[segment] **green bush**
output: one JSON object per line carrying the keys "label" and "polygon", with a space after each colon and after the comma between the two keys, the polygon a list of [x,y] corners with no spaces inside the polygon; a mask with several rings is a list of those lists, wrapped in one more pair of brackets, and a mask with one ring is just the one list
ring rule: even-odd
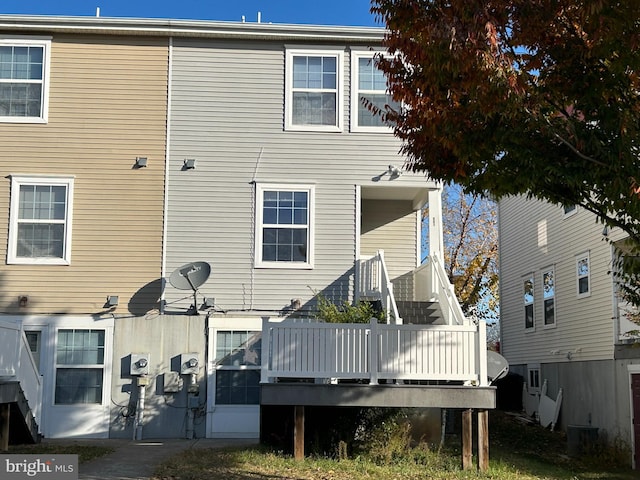
{"label": "green bush", "polygon": [[386,315],[384,311],[377,310],[370,302],[365,302],[359,301],[354,304],[351,304],[345,301],[339,305],[329,301],[326,297],[321,294],[316,294],[317,302],[317,309],[318,317],[328,323],[369,323],[371,318],[375,318],[379,321],[386,321]]}

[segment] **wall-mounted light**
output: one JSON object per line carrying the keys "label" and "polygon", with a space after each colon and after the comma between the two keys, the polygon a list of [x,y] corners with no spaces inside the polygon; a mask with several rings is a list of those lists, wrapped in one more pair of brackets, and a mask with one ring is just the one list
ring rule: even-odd
{"label": "wall-mounted light", "polygon": [[24,295],[20,295],[18,300],[19,306],[20,307],[26,307],[28,302],[28,296]]}
{"label": "wall-mounted light", "polygon": [[189,169],[195,169],[196,165],[196,159],[185,159],[184,161],[183,168],[188,170]]}
{"label": "wall-mounted light", "polygon": [[203,303],[203,308],[211,308],[215,306],[215,298],[209,297],[205,297]]}
{"label": "wall-mounted light", "polygon": [[107,299],[106,303],[106,307],[116,307],[119,303],[119,296],[108,296]]}
{"label": "wall-mounted light", "polygon": [[135,162],[135,167],[138,168],[142,168],[147,166],[147,161],[148,161],[147,157],[136,157]]}
{"label": "wall-mounted light", "polygon": [[388,168],[388,173],[390,177],[395,178],[399,177],[401,174],[402,176],[402,172],[397,166],[393,165],[389,165]]}

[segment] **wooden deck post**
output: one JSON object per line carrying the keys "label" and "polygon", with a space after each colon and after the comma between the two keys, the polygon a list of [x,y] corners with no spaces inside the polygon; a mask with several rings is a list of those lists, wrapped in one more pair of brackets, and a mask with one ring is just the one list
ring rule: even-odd
{"label": "wooden deck post", "polygon": [[467,470],[473,468],[472,457],[472,446],[473,442],[472,427],[472,409],[467,409],[462,411],[462,466],[463,470]]}
{"label": "wooden deck post", "polygon": [[303,460],[304,458],[304,406],[294,406],[294,456],[295,460]]}
{"label": "wooden deck post", "polygon": [[489,467],[489,447],[488,424],[488,410],[479,410],[477,414],[478,422],[478,467],[481,472],[487,471]]}
{"label": "wooden deck post", "polygon": [[4,404],[0,404],[0,451],[8,451],[9,445],[9,432],[10,410],[10,406],[9,402]]}

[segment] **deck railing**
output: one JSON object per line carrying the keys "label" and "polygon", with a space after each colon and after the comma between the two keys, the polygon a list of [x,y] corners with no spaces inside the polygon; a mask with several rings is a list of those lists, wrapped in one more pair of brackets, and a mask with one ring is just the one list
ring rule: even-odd
{"label": "deck railing", "polygon": [[363,379],[374,385],[380,380],[429,380],[466,382],[471,385],[488,386],[486,366],[486,328],[484,323],[461,325],[394,325],[378,324],[373,320],[367,324],[294,323],[290,321],[274,322],[265,319],[263,324],[262,341],[262,371],[261,382],[270,383],[278,379]]}
{"label": "deck railing", "polygon": [[384,251],[378,250],[374,256],[360,259],[357,263],[357,298],[377,299],[381,300],[383,309],[385,310],[387,318],[387,323],[392,323],[401,324],[402,320],[399,314],[395,298],[393,292],[393,285],[389,276],[384,257]]}
{"label": "deck railing", "polygon": [[444,322],[448,325],[460,325],[469,324],[470,320],[465,317],[455,293],[453,286],[450,282],[440,259],[434,256],[430,256],[424,264],[417,268],[414,272],[414,300],[421,301],[431,301],[439,303]]}
{"label": "deck railing", "polygon": [[15,381],[19,382],[31,410],[38,425],[40,425],[40,417],[42,398],[42,380],[30,350],[26,336],[20,325],[8,322],[0,321],[0,345],[4,345],[0,353],[0,381]]}

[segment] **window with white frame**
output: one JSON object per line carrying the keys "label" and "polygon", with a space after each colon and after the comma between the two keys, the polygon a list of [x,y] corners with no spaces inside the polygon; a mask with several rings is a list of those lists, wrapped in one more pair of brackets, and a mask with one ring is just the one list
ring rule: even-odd
{"label": "window with white frame", "polygon": [[533,366],[528,366],[528,391],[538,391],[540,388],[540,367],[537,365]]}
{"label": "window with white frame", "polygon": [[[399,109],[399,104],[393,101],[392,97],[388,93],[388,87],[385,75],[376,65],[375,54],[369,51],[362,51],[352,50],[351,57],[351,68],[352,74],[351,83],[352,87],[351,98],[351,131],[368,131],[373,132],[390,131],[390,126],[385,121],[382,114],[388,106],[395,110]],[[369,103],[379,109],[381,113],[373,113],[366,104]]]}
{"label": "window with white frame", "polygon": [[555,275],[553,267],[543,271],[543,300],[544,322],[544,326],[555,325]]}
{"label": "window with white frame", "polygon": [[74,178],[70,177],[41,177],[11,176],[11,190],[9,244],[7,263],[14,264],[46,264],[69,265],[71,255],[71,226]]}
{"label": "window with white frame", "polygon": [[285,112],[285,128],[292,130],[342,131],[343,125],[343,115],[342,111],[343,97],[343,62],[344,50],[286,49],[286,89]]}
{"label": "window with white frame", "polygon": [[578,297],[586,297],[590,295],[590,265],[589,252],[576,256],[576,269],[577,287],[577,291]]}
{"label": "window with white frame", "polygon": [[313,268],[313,247],[314,187],[276,184],[257,185],[256,232],[256,267],[295,268]]}
{"label": "window with white frame", "polygon": [[214,362],[216,370],[216,386],[215,401],[216,405],[259,405],[260,395],[261,343],[261,332],[257,331],[243,330],[226,331],[220,330],[216,332],[216,353]]}
{"label": "window with white frame", "polygon": [[525,328],[530,329],[534,327],[534,280],[533,273],[524,279],[523,284],[523,300],[524,306]]}
{"label": "window with white frame", "polygon": [[56,348],[55,401],[56,405],[72,404],[102,404],[104,375],[105,345],[105,331],[90,329],[59,329]]}
{"label": "window with white frame", "polygon": [[47,116],[50,39],[26,37],[14,37],[10,38],[0,38],[0,122],[32,122],[43,123],[47,122]]}
{"label": "window with white frame", "polygon": [[564,205],[563,208],[564,218],[569,217],[577,213],[577,206],[575,205]]}

